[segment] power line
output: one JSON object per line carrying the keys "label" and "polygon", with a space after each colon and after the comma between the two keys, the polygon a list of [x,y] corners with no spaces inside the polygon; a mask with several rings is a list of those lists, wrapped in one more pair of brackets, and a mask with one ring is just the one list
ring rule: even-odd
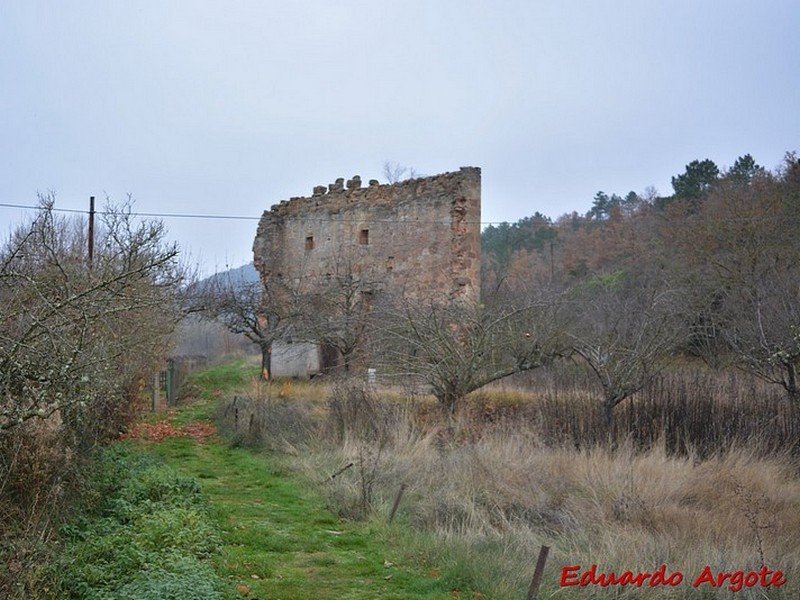
{"label": "power line", "polygon": [[[289,221],[313,223],[330,223],[361,224],[374,223],[415,225],[425,223],[439,223],[450,226],[450,222],[445,222],[441,220],[427,220],[371,219],[356,220],[352,219],[337,219],[329,217],[283,217],[283,219]],[[132,212],[131,216],[153,218],[187,218],[213,220],[241,220],[258,221],[263,217],[236,215],[218,215],[191,213],[166,213],[144,212]],[[763,222],[779,220],[784,218],[781,214],[755,217],[732,217],[712,219],[716,222]],[[514,226],[519,225],[519,222],[503,221],[464,221],[463,223],[469,225],[477,224],[481,226],[509,225]],[[42,206],[35,206],[7,203],[0,203],[0,207],[30,210],[41,210]],[[49,209],[55,212],[75,214],[89,214],[88,210],[53,207]],[[95,211],[95,215],[106,215],[115,213],[107,211]],[[548,227],[557,227],[559,223],[550,221]]]}
{"label": "power line", "polygon": [[[178,218],[224,219],[239,220],[258,220],[262,217],[228,215],[216,215],[181,213],[159,213],[137,212],[132,214],[139,217]],[[34,206],[4,203],[0,203],[0,207],[37,210],[42,208],[39,206]],[[78,214],[89,214],[86,210],[52,207],[51,210],[58,212]],[[96,211],[96,214],[106,215],[111,213],[107,211]]]}
{"label": "power line", "polygon": [[[23,209],[39,210],[43,207],[39,206],[34,206],[24,205],[5,203],[0,203],[0,207]],[[83,210],[58,208],[52,207],[52,210],[58,212],[75,213],[79,213],[88,214],[89,211]]]}
{"label": "power line", "polygon": [[[189,213],[166,213],[136,212],[131,214],[138,217],[159,218],[187,218],[221,220],[259,220],[263,217],[235,215],[216,215]],[[328,217],[284,217],[285,220],[305,222],[313,222],[362,223],[416,224],[421,223],[436,223],[440,220],[418,220],[412,221],[396,219],[367,219],[363,220],[343,219],[336,219]],[[5,203],[0,203],[0,207],[16,208],[21,209],[38,210],[42,207]],[[52,211],[76,214],[89,214],[86,210],[51,207]],[[479,225],[498,225],[505,222],[478,222]],[[96,211],[95,214],[102,215],[112,214],[107,211]],[[465,221],[466,224],[475,224],[475,222]]]}

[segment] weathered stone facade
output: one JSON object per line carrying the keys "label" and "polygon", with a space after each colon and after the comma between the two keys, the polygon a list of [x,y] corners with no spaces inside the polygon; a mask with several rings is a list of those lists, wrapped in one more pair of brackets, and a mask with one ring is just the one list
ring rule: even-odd
{"label": "weathered stone facade", "polygon": [[397,297],[413,300],[432,297],[477,300],[479,292],[480,252],[480,168],[464,167],[458,171],[382,185],[373,180],[364,188],[358,175],[347,181],[339,178],[334,184],[314,188],[312,196],[291,198],[264,212],[259,224],[254,244],[254,264],[266,285],[274,276],[295,287],[309,289],[346,263],[356,273],[368,273],[371,279],[380,281],[382,290]]}

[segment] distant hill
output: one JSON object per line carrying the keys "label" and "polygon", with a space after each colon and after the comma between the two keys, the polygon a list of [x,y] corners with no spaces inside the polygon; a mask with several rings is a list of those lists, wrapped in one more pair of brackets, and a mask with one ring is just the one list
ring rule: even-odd
{"label": "distant hill", "polygon": [[252,262],[239,267],[218,272],[199,282],[201,286],[214,283],[221,279],[226,283],[230,281],[236,284],[245,284],[254,283],[259,281],[259,275]]}

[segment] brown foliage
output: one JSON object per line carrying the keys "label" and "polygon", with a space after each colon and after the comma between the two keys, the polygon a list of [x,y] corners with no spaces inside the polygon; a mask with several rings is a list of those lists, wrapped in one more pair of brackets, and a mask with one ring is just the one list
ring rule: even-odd
{"label": "brown foliage", "polygon": [[167,420],[152,423],[137,423],[122,435],[120,439],[141,439],[154,442],[158,442],[167,438],[180,437],[190,437],[199,442],[203,442],[217,434],[216,426],[211,421],[201,422],[195,422],[183,425],[177,425]]}
{"label": "brown foliage", "polygon": [[97,230],[96,251],[90,270],[84,251],[86,240],[81,222],[58,219],[54,213],[52,197],[45,197],[36,218],[18,228],[0,248],[0,507],[0,546],[11,538],[47,540],[64,509],[71,492],[80,482],[80,469],[97,445],[117,435],[120,426],[133,416],[142,393],[144,378],[168,348],[169,336],[179,316],[175,297],[185,272],[177,260],[177,249],[165,242],[162,223],[139,223],[132,216],[130,203],[105,210]]}

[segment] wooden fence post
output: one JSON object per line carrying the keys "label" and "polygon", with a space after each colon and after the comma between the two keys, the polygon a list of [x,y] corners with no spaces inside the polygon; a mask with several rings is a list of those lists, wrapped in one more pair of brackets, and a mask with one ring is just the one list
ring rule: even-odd
{"label": "wooden fence post", "polygon": [[156,368],[153,376],[152,389],[152,411],[155,412],[160,409],[160,369]]}
{"label": "wooden fence post", "polygon": [[542,545],[539,554],[527,596],[527,600],[535,600],[538,593],[539,588],[545,565],[550,547]]}
{"label": "wooden fence post", "polygon": [[330,476],[331,479],[334,479],[348,469],[354,466],[354,462],[350,462],[335,473]]}
{"label": "wooden fence post", "polygon": [[399,490],[390,513],[389,519],[389,523],[392,523],[406,487],[406,483],[401,483]]}

